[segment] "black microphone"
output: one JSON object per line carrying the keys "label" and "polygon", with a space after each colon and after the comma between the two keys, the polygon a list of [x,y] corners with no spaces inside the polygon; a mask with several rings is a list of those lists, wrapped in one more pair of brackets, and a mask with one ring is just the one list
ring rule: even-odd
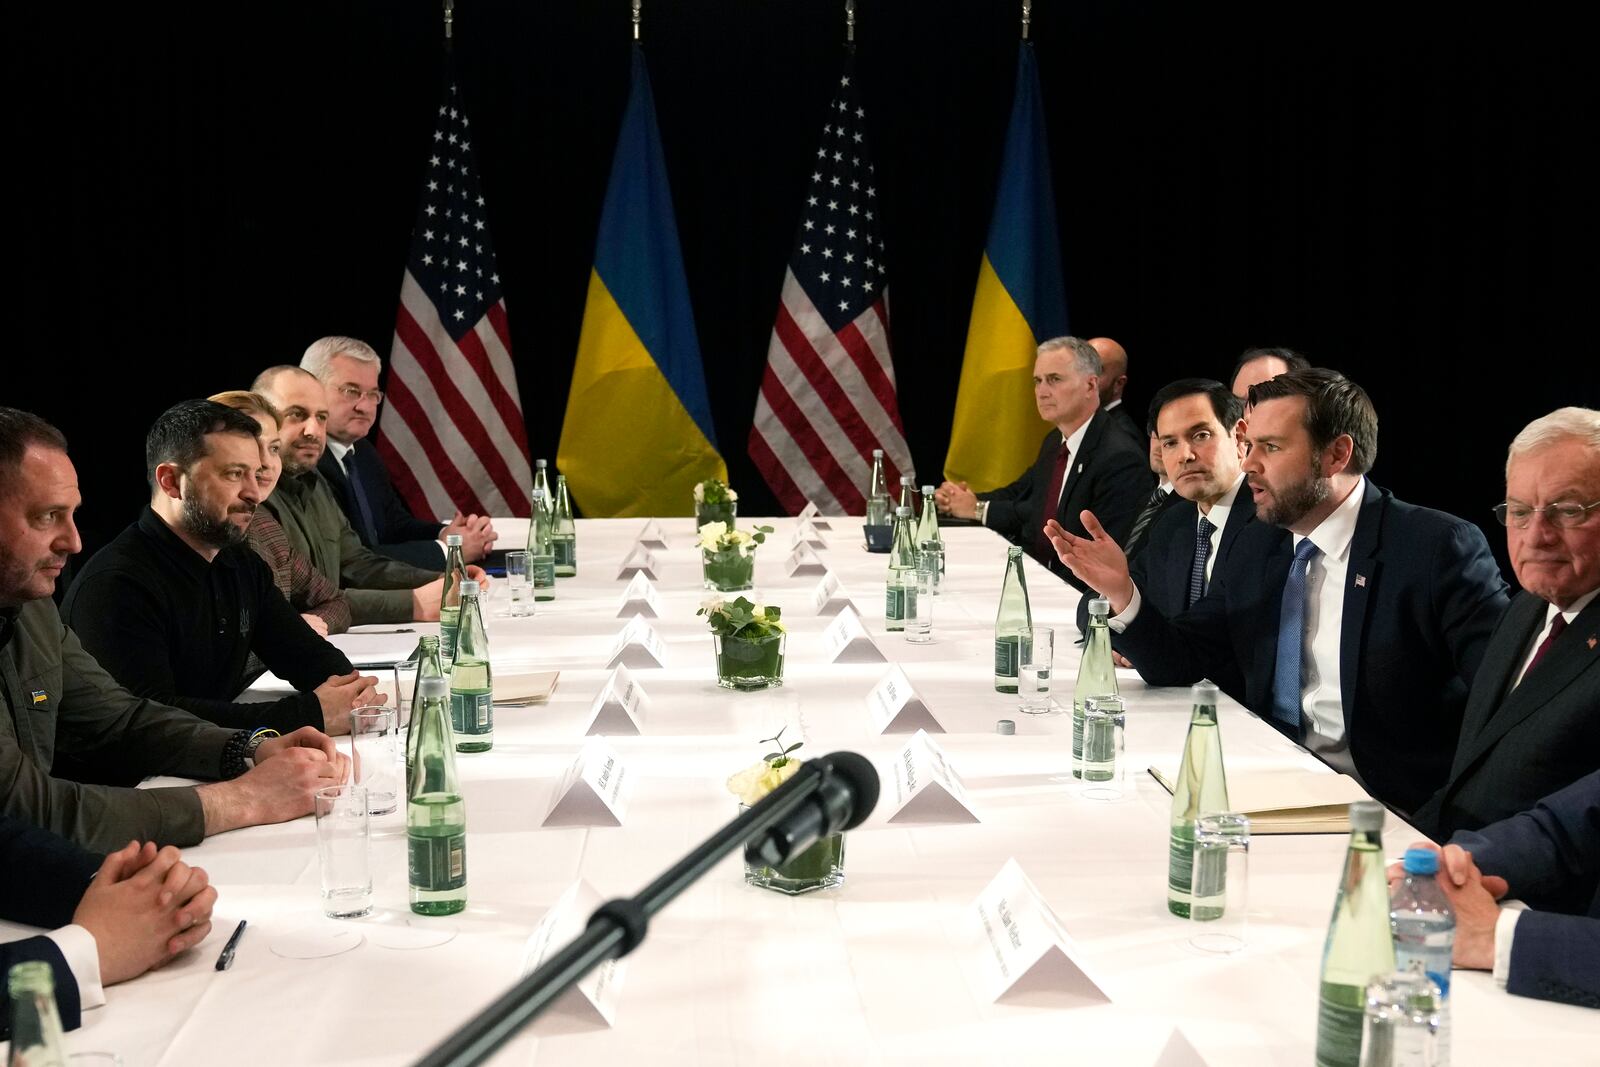
{"label": "black microphone", "polygon": [[799,808],[783,818],[762,835],[746,844],[746,860],[762,866],[777,867],[788,862],[823,837],[855,828],[871,814],[880,794],[879,776],[870,761],[855,752],[840,751],[806,762],[795,775],[760,803],[776,805],[797,791],[810,794]]}

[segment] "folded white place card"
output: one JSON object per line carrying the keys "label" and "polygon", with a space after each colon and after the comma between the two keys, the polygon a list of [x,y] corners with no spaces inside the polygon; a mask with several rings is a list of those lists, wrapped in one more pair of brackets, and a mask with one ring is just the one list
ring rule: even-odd
{"label": "folded white place card", "polygon": [[828,662],[847,663],[886,662],[886,658],[867,632],[853,607],[845,606],[821,636]]}
{"label": "folded white place card", "polygon": [[821,616],[829,616],[836,615],[847,606],[853,606],[849,595],[844,591],[838,579],[831,571],[826,571],[813,594],[815,613]]}
{"label": "folded white place card", "polygon": [[1076,946],[1048,905],[1013,857],[973,903],[971,921],[981,932],[978,963],[982,986],[991,1000],[1064,1006],[1085,1006],[1111,1002],[1099,983],[1089,976],[1075,956]]}
{"label": "folded white place card", "polygon": [[[565,890],[542,919],[526,944],[520,974],[525,978],[558,951],[584,932],[589,918],[603,903],[603,897],[585,880],[580,878]],[[626,964],[625,958],[604,961],[559,998],[550,1011],[599,1021],[608,1027],[614,1024],[618,996]]]}
{"label": "folded white place card", "polygon": [[626,618],[636,616],[651,618],[659,617],[662,611],[660,602],[656,589],[648,577],[643,572],[635,572],[624,592],[620,608],[617,613],[617,618]]}
{"label": "folded white place card", "polygon": [[622,563],[617,576],[619,580],[642,573],[652,579],[658,577],[656,570],[657,562],[651,551],[642,544],[636,544]]}
{"label": "folded white place card", "polygon": [[925,731],[919,730],[895,756],[893,770],[894,810],[887,820],[892,823],[951,823],[980,821],[971,806],[965,787],[951,766],[945,754]]}
{"label": "folded white place card", "polygon": [[1208,1067],[1205,1060],[1179,1028],[1174,1027],[1168,1042],[1152,1067]]}
{"label": "folded white place card", "polygon": [[620,826],[631,791],[625,770],[618,756],[601,737],[589,739],[559,782],[542,825],[551,826]]}
{"label": "folded white place card", "polygon": [[809,543],[800,543],[794,549],[786,561],[787,572],[790,577],[819,576],[826,572],[826,567]]}
{"label": "folded white place card", "polygon": [[827,547],[827,543],[821,535],[809,522],[799,522],[792,536],[790,544],[792,549],[803,543],[808,544],[818,549],[823,549]]}
{"label": "folded white place card", "polygon": [[663,530],[659,522],[652,518],[645,525],[636,539],[636,543],[652,548],[666,549],[669,547]]}
{"label": "folded white place card", "polygon": [[815,503],[809,500],[797,517],[800,522],[810,524],[814,529],[821,530],[831,529],[830,523],[820,515],[820,511]]}
{"label": "folded white place card", "polygon": [[662,666],[663,646],[659,635],[649,623],[639,616],[628,621],[615,640],[606,667],[614,667],[620,664],[636,669]]}
{"label": "folded white place card", "polygon": [[880,733],[897,733],[921,730],[944,733],[944,729],[935,717],[900,665],[895,665],[876,685],[867,698],[869,716],[875,730]]}
{"label": "folded white place card", "polygon": [[642,722],[648,712],[649,702],[643,689],[626,666],[618,665],[608,678],[591,705],[585,734],[615,735],[640,733]]}

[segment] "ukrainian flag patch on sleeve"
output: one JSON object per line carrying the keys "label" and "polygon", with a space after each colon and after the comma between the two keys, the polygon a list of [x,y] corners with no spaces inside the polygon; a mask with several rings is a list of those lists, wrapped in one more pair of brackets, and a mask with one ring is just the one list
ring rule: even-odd
{"label": "ukrainian flag patch on sleeve", "polygon": [[31,693],[32,704],[36,705],[45,704],[48,700],[48,695],[46,691],[40,690],[36,690]]}

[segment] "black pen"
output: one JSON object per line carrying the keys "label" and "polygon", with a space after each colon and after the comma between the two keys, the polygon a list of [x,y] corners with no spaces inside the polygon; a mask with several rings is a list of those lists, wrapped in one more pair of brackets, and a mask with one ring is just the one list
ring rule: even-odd
{"label": "black pen", "polygon": [[228,940],[217,961],[215,967],[216,971],[224,971],[230,968],[233,962],[236,948],[247,924],[246,920],[241,920]]}

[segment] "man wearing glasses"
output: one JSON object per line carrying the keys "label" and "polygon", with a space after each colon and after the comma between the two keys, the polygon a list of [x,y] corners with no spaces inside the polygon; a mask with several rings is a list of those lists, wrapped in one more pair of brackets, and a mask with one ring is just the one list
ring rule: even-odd
{"label": "man wearing glasses", "polygon": [[1506,500],[1493,510],[1506,528],[1508,553],[1522,591],[1513,601],[1493,635],[1465,705],[1462,731],[1446,784],[1417,814],[1416,824],[1442,842],[1459,830],[1474,830],[1533,807],[1539,799],[1600,768],[1600,488],[1600,411],[1568,406],[1530,423],[1512,442],[1507,463]]}
{"label": "man wearing glasses", "polygon": [[465,561],[480,562],[497,539],[488,517],[456,515],[449,525],[414,517],[399,496],[376,449],[365,439],[375,425],[383,394],[378,388],[382,360],[368,344],[352,337],[332,336],[319,339],[308,347],[299,365],[322,381],[328,392],[327,448],[317,464],[363,544],[383,554],[430,570],[442,570],[445,558],[445,536],[460,533]]}

